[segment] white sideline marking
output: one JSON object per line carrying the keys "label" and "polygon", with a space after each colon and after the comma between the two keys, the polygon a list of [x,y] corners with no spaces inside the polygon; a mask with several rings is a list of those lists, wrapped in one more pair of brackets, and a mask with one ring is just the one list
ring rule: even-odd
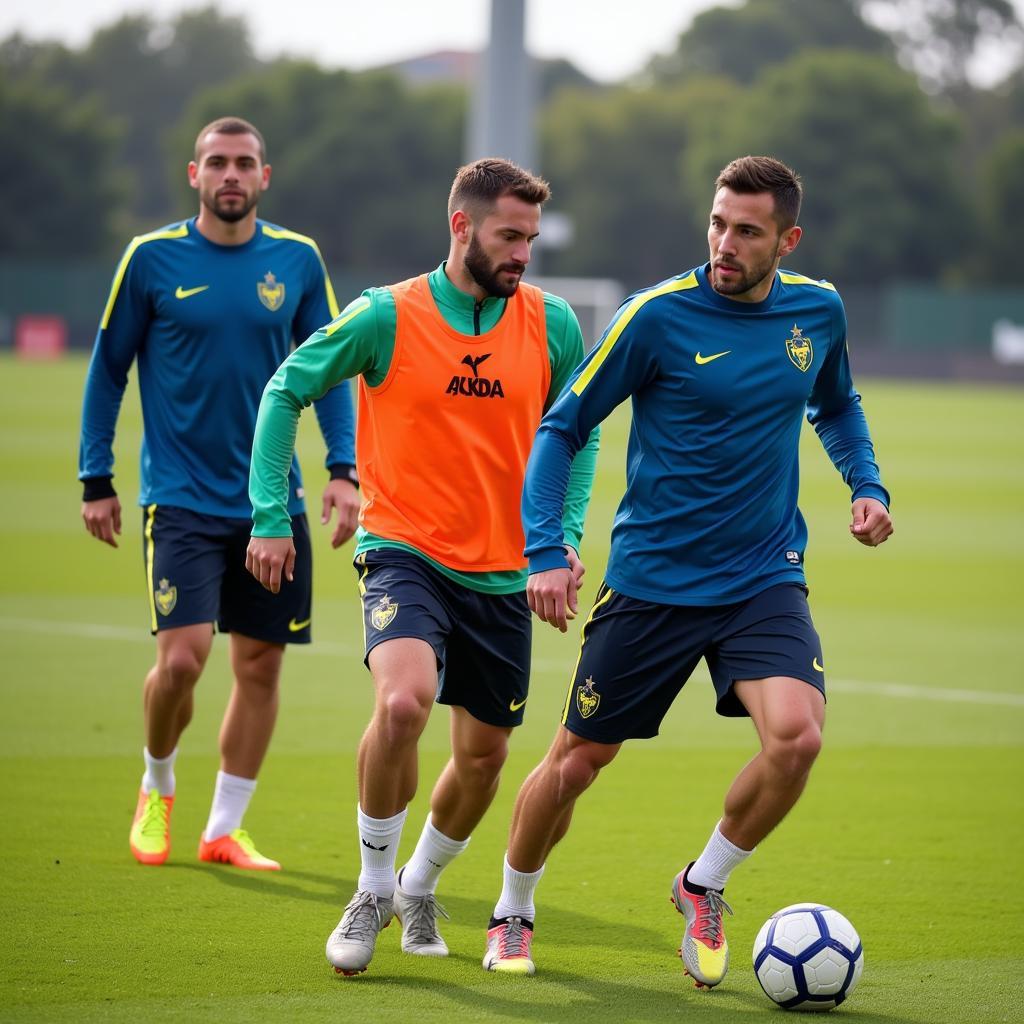
{"label": "white sideline marking", "polygon": [[[827,689],[836,692],[900,699],[925,700],[962,704],[980,704],[1024,708],[1024,694],[966,689],[935,689],[908,684],[828,679]],[[126,641],[151,644],[152,638],[142,625],[138,628],[108,625],[58,622],[38,620],[0,617],[0,631],[77,636],[89,639]],[[317,641],[311,645],[294,645],[292,649],[299,655],[362,655],[362,648],[355,645],[325,641]],[[533,667],[545,671],[569,671],[571,659],[557,662],[547,659],[534,659]]]}

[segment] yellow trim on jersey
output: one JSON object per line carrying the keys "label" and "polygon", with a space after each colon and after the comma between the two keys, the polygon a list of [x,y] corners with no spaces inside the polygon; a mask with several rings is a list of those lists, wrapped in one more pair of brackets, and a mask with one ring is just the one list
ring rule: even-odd
{"label": "yellow trim on jersey", "polygon": [[157,613],[155,599],[154,576],[153,572],[155,556],[155,544],[153,540],[153,526],[157,507],[155,503],[148,506],[146,510],[146,521],[144,531],[146,543],[146,573],[149,586],[148,593],[151,615],[151,630],[155,633],[157,629]]}
{"label": "yellow trim on jersey", "polygon": [[324,272],[324,280],[329,312],[332,319],[337,318],[340,312],[336,297],[320,251],[317,244],[313,238],[282,228],[273,228],[266,224],[262,224],[262,234],[275,239],[296,241],[310,246],[315,252]]}
{"label": "yellow trim on jersey", "polygon": [[695,271],[680,279],[674,279],[660,286],[636,296],[613,323],[609,329],[599,349],[574,384],[571,390],[578,396],[583,392],[603,363],[625,328],[638,311],[649,301],[662,295],[698,287]]}
{"label": "yellow trim on jersey", "polygon": [[566,722],[575,683],[575,679],[582,656],[583,648],[586,638],[586,630],[600,606],[607,602],[615,592],[605,584],[606,592],[596,601],[581,630],[580,650],[570,677],[570,681],[561,719],[562,725]]}
{"label": "yellow trim on jersey", "polygon": [[183,223],[177,228],[165,231],[158,231],[135,237],[129,244],[118,266],[111,288],[101,321],[100,329],[105,330],[108,325],[115,301],[131,258],[139,247],[146,242],[163,239],[175,239],[187,237],[188,233],[188,223]]}
{"label": "yellow trim on jersey", "polygon": [[336,314],[334,319],[323,329],[325,336],[329,337],[361,313],[369,309],[371,304],[369,297],[361,297],[348,305],[342,315]]}
{"label": "yellow trim on jersey", "polygon": [[824,280],[815,280],[800,274],[781,271],[780,269],[779,276],[781,281],[786,284],[811,285],[822,288],[827,290],[836,291],[835,286],[829,282]]}

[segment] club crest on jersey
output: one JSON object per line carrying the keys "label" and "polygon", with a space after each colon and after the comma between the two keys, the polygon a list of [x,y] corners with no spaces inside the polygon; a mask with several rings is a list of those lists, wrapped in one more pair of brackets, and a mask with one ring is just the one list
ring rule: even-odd
{"label": "club crest on jersey", "polygon": [[176,605],[177,597],[177,590],[176,586],[170,586],[168,579],[162,578],[159,582],[159,589],[154,591],[155,603],[158,611],[165,616],[169,615]]}
{"label": "club crest on jersey", "polygon": [[268,271],[262,282],[257,283],[257,290],[259,298],[262,304],[271,311],[276,311],[283,305],[285,297],[285,283],[277,281],[273,273]]}
{"label": "club crest on jersey", "polygon": [[492,353],[486,353],[475,357],[468,353],[460,362],[469,367],[473,376],[457,374],[453,375],[444,393],[454,396],[459,395],[466,397],[495,398],[504,398],[505,396],[500,378],[491,379],[480,375],[478,366],[490,357]]}
{"label": "club crest on jersey", "polygon": [[811,339],[803,335],[802,330],[795,323],[790,332],[790,336],[786,341],[786,351],[791,362],[802,372],[806,372],[813,362],[813,351]]}
{"label": "club crest on jersey", "polygon": [[389,595],[385,594],[372,609],[370,617],[371,622],[375,629],[382,631],[393,621],[399,608],[399,603],[393,603]]}
{"label": "club crest on jersey", "polygon": [[588,718],[595,714],[600,703],[601,696],[594,688],[594,680],[589,676],[583,685],[577,689],[576,698],[577,709],[583,718]]}

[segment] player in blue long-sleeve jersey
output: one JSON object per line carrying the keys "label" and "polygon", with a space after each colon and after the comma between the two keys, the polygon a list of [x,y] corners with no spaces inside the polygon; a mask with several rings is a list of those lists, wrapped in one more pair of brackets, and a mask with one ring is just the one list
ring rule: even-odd
{"label": "player in blue long-sleeve jersey", "polygon": [[720,715],[751,717],[762,749],[740,772],[725,797],[724,812],[704,850],[672,882],[672,899],[687,921],[679,953],[698,986],[716,986],[728,970],[723,891],[728,875],[782,819],[801,794],[820,746],[825,707],[825,658],[808,609],[803,564],[807,533],[798,505],[798,442],[805,413],[852,493],[852,537],[871,547],[892,534],[888,494],[881,482],[865,418],[849,372],[844,308],[832,285],[778,269],[799,242],[800,180],[792,170],[770,157],[743,157],[719,174],[709,222],[710,262],[630,297],[544,418],[528,464],[523,501],[530,606],[541,619],[564,631],[577,594],[561,550],[560,514],[570,460],[596,425],[627,397],[633,402],[624,494],[614,522],[606,577],[582,633],[580,654],[553,746],[519,792],[504,868],[504,886],[490,923],[485,968],[533,974],[534,891],[550,851],[567,831],[575,802],[629,738],[654,737],[668,708],[703,656],[710,668]]}
{"label": "player in blue long-sleeve jersey", "polygon": [[[139,503],[143,506],[143,551],[157,661],[144,681],[145,765],[129,846],[141,864],[162,864],[168,857],[178,741],[192,714],[193,692],[211,649],[215,627],[229,634],[234,685],[220,732],[221,759],[210,816],[199,846],[199,860],[226,862],[242,868],[272,870],[280,864],[260,854],[241,824],[275,725],[282,654],[286,643],[309,643],[311,615],[311,557],[299,465],[292,457],[287,505],[299,552],[293,579],[274,597],[245,571],[245,550],[252,527],[247,476],[256,416],[264,387],[293,346],[339,314],[323,260],[313,240],[257,219],[257,203],[271,178],[262,136],[254,126],[240,118],[221,118],[201,129],[187,175],[199,195],[199,216],[132,239],[118,267],[98,332],[85,386],[79,471],[84,487],[82,517],[90,534],[116,548],[122,510],[112,483],[115,427],[131,364],[137,367],[144,425]],[[347,383],[326,393],[316,404],[331,477],[323,496],[322,522],[338,511],[331,542],[337,547],[354,533],[359,504],[354,466],[354,415]]]}

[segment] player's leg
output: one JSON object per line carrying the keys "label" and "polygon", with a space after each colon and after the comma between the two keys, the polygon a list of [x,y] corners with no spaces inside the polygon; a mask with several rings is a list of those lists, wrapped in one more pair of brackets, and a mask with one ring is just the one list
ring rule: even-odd
{"label": "player's leg", "polygon": [[674,609],[628,598],[602,585],[582,631],[580,654],[563,710],[562,723],[546,756],[523,783],[515,804],[503,874],[503,888],[490,921],[485,969],[532,974],[534,967],[530,952],[535,916],[534,894],[549,853],[568,831],[577,799],[591,785],[602,768],[611,762],[626,739],[656,736],[663,717],[700,656],[686,646],[687,638],[673,624]]}
{"label": "player's leg", "polygon": [[396,857],[408,805],[416,791],[418,780],[418,740],[426,725],[437,693],[439,660],[450,625],[430,567],[414,555],[393,551],[370,551],[357,558],[363,603],[366,662],[372,675],[375,694],[374,712],[360,743],[357,758],[359,806],[357,812],[361,867],[356,891],[327,942],[326,956],[338,972],[350,976],[366,969],[374,953],[377,935],[390,921],[394,911]]}
{"label": "player's leg", "polygon": [[593,783],[601,769],[612,762],[622,743],[601,743],[575,735],[564,727],[560,727],[545,758],[524,781],[517,796],[503,868],[503,886],[488,926],[487,945],[483,966],[490,971],[533,974],[535,969],[531,954],[535,917],[534,895],[549,854],[568,831],[576,801]]}
{"label": "player's leg", "polygon": [[451,756],[432,790],[429,814],[412,855],[399,873],[395,893],[396,912],[402,923],[402,947],[405,952],[430,956],[446,956],[448,948],[438,930],[437,915],[448,916],[434,896],[442,871],[468,846],[471,833],[482,818],[496,794],[502,766],[506,760],[511,726],[501,727],[479,721],[463,707],[451,707]]}
{"label": "player's leg", "polygon": [[437,927],[437,915],[444,912],[434,897],[439,877],[446,866],[467,847],[472,832],[492,802],[508,752],[508,740],[513,728],[521,724],[528,696],[532,626],[529,608],[523,592],[501,595],[479,593],[442,577],[436,581],[454,623],[445,644],[445,669],[436,700],[451,707],[450,737],[452,754],[433,789],[429,813],[412,856],[400,871],[396,891],[396,912],[403,924],[402,949],[413,954],[444,956],[448,951]]}
{"label": "player's leg", "polygon": [[213,625],[217,612],[220,560],[216,545],[207,537],[202,519],[185,510],[152,505],[143,510],[143,554],[147,580],[151,631],[156,634],[156,662],[147,674],[143,688],[143,713],[145,733],[144,769],[137,806],[130,833],[130,847],[138,862],[153,865],[165,863],[170,851],[170,817],[176,790],[174,768],[179,738],[191,720],[194,688],[203,670],[212,645]]}
{"label": "player's leg", "polygon": [[221,759],[207,823],[199,842],[198,856],[201,861],[223,863],[248,870],[280,870],[280,863],[260,853],[242,822],[257,787],[257,778],[273,734],[279,706],[279,685],[285,644],[310,642],[312,557],[305,515],[292,517],[296,557],[293,581],[284,581],[279,595],[266,592],[244,568],[244,557],[252,522],[239,519],[218,519],[225,562],[220,598],[219,629],[230,636],[230,661],[232,672],[232,688],[220,729],[219,744]]}
{"label": "player's leg", "polygon": [[750,715],[759,735],[762,750],[740,771],[726,795],[724,813],[699,857],[678,875],[673,885],[673,900],[688,920],[681,951],[686,968],[699,984],[718,984],[728,967],[728,948],[722,928],[722,912],[731,912],[722,895],[731,872],[751,854],[758,843],[780,822],[799,797],[821,745],[824,705],[820,642],[812,623],[803,588],[786,585],[775,587],[742,604],[723,622],[719,638],[707,657],[718,695],[718,711],[728,716]]}

